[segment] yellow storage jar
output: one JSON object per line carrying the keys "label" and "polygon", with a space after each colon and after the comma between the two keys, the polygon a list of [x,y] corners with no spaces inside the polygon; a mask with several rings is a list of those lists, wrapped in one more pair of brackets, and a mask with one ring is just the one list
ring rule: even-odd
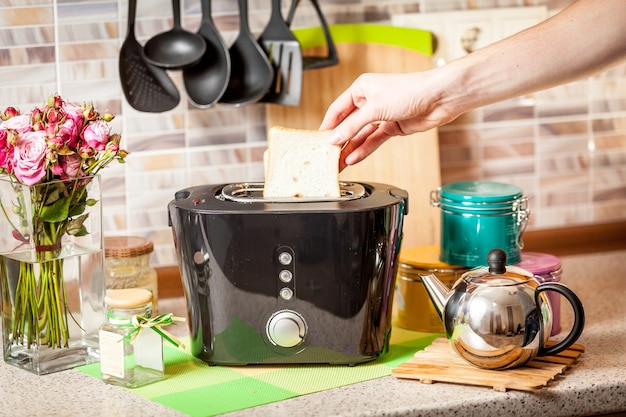
{"label": "yellow storage jar", "polygon": [[396,324],[401,327],[409,330],[432,333],[444,332],[443,324],[428,295],[420,278],[420,274],[435,274],[446,286],[451,287],[458,278],[470,268],[462,266],[452,265],[439,260],[440,249],[438,245],[409,248],[400,252],[396,287],[395,301],[397,313]]}

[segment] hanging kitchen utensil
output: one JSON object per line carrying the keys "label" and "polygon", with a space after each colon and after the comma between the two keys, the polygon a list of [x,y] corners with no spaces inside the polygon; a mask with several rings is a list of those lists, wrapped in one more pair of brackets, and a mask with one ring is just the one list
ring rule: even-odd
{"label": "hanging kitchen utensil", "polygon": [[[327,54],[326,56],[303,56],[303,69],[313,69],[326,67],[336,65],[339,61],[338,55],[327,23],[322,13],[321,9],[317,0],[310,0],[318,16],[324,36],[326,40]],[[301,0],[293,0],[286,21],[287,26],[291,25],[297,7]]]}
{"label": "hanging kitchen utensil", "polygon": [[257,40],[266,53],[274,69],[274,77],[270,89],[260,101],[286,105],[298,105],[300,100],[302,85],[302,78],[303,64],[300,44],[283,19],[281,13],[281,0],[272,0],[272,10],[270,19],[268,24]]}
{"label": "hanging kitchen utensil", "polygon": [[172,29],[152,37],[144,46],[143,51],[147,61],[154,65],[169,69],[180,69],[194,64],[200,61],[206,49],[206,44],[204,39],[201,35],[184,30],[181,26],[180,19],[180,0],[172,0],[174,24]]}
{"label": "hanging kitchen utensil", "polygon": [[274,76],[272,66],[265,53],[249,30],[247,0],[239,0],[240,26],[238,37],[229,49],[231,64],[231,71],[229,83],[224,94],[218,102],[235,106],[240,106],[257,102],[265,95],[272,83]]}
{"label": "hanging kitchen utensil", "polygon": [[198,33],[204,38],[206,45],[206,50],[199,62],[192,66],[183,69],[183,80],[189,99],[195,106],[205,108],[214,105],[223,95],[229,82],[231,65],[228,48],[214,25],[211,15],[211,0],[201,0],[202,14],[202,21]]}
{"label": "hanging kitchen utensil", "polygon": [[180,99],[179,93],[166,71],[149,63],[143,58],[142,49],[135,36],[136,0],[129,0],[127,36],[120,50],[119,64],[119,72],[122,88],[125,96],[130,105],[137,110],[145,112],[163,112],[175,108]]}

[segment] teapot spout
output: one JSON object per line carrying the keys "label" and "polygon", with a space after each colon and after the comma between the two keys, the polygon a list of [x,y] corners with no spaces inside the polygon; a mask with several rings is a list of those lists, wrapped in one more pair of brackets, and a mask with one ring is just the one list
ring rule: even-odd
{"label": "teapot spout", "polygon": [[421,279],[428,294],[439,316],[443,320],[444,310],[449,297],[452,291],[437,278],[434,274],[424,275],[420,274]]}

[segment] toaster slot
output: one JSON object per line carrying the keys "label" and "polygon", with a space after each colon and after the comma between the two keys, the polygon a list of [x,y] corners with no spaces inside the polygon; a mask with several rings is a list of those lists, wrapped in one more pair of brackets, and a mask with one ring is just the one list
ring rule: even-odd
{"label": "toaster slot", "polygon": [[330,202],[352,200],[361,198],[366,196],[366,192],[365,188],[362,184],[351,182],[340,182],[340,189],[341,193],[340,197],[288,197],[267,199],[263,197],[264,183],[244,182],[246,183],[238,183],[228,184],[223,187],[221,192],[216,197],[220,199],[242,203],[289,203],[296,202],[300,203],[313,202]]}

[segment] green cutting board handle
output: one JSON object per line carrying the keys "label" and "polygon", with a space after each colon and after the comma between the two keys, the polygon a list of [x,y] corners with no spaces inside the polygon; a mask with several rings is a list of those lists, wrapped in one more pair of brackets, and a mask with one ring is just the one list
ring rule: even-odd
{"label": "green cutting board handle", "polygon": [[[329,29],[334,43],[375,43],[395,46],[413,50],[432,57],[432,37],[429,31],[419,29],[377,24],[364,24],[342,24],[330,25]],[[303,49],[325,45],[326,41],[321,27],[298,28],[292,31],[300,43]]]}

